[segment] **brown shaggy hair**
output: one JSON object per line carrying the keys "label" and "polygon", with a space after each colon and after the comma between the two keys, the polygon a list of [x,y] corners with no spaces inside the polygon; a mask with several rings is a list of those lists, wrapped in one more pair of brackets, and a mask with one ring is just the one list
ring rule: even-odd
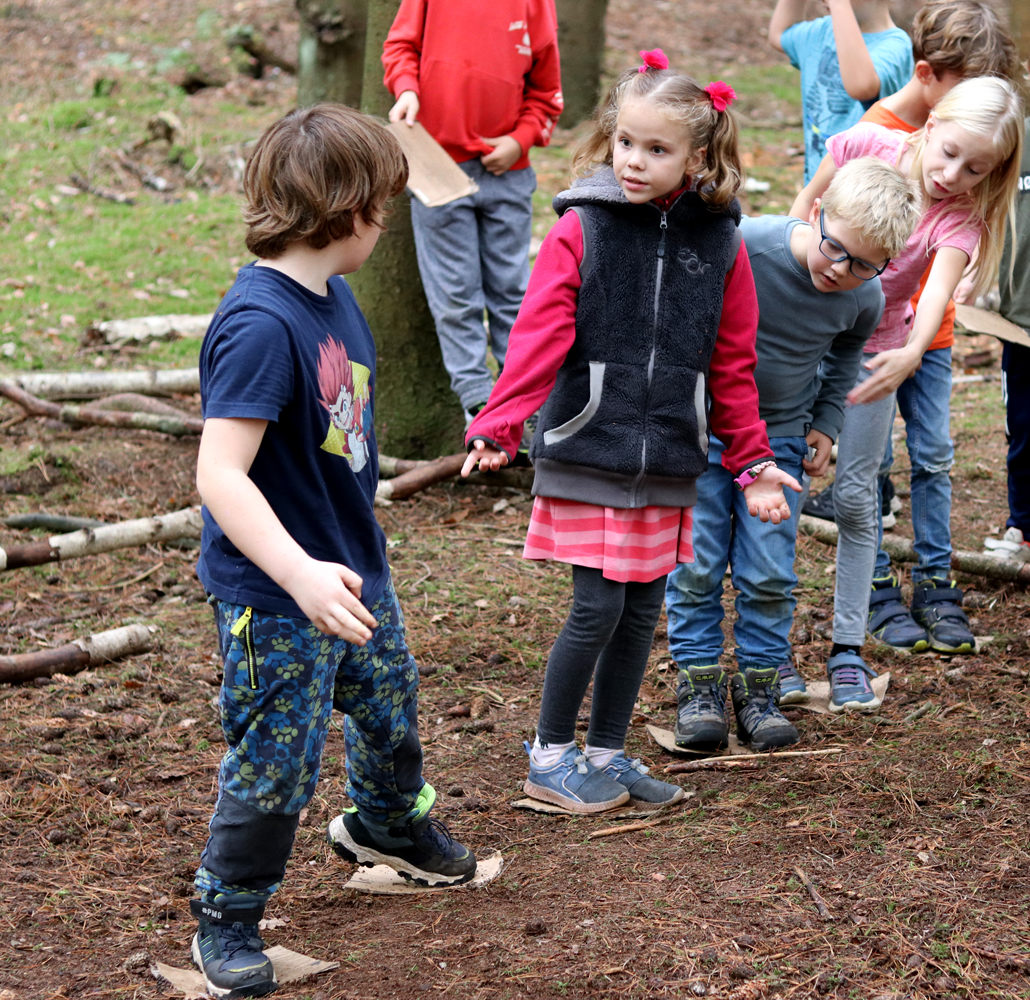
{"label": "brown shaggy hair", "polygon": [[612,165],[612,141],[621,105],[628,98],[646,99],[652,102],[671,118],[686,127],[692,149],[706,148],[706,165],[695,178],[697,191],[713,210],[724,210],[733,200],[742,182],[743,170],[738,148],[738,124],[732,110],[716,111],[707,92],[693,79],[676,71],[649,68],[643,72],[636,69],[628,70],[614,83],[595,114],[592,131],[580,142],[574,153],[573,174],[578,177],[591,172],[603,164]]}
{"label": "brown shaggy hair", "polygon": [[244,175],[246,245],[258,258],[271,259],[281,256],[290,244],[304,242],[316,251],[353,234],[356,215],[369,225],[380,225],[388,200],[402,192],[407,181],[408,166],[398,142],[382,122],[343,105],[325,103],[293,111],[269,127],[258,140]]}
{"label": "brown shaggy hair", "polygon": [[926,60],[938,79],[948,70],[963,79],[985,76],[998,76],[1013,80],[1017,61],[1015,45],[994,7],[983,0],[928,0],[915,17],[912,28],[914,61]]}

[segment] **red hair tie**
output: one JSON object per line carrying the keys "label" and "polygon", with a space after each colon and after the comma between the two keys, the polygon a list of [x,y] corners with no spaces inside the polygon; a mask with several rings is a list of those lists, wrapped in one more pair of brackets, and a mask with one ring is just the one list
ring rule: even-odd
{"label": "red hair tie", "polygon": [[716,111],[720,113],[724,111],[736,98],[736,94],[732,87],[722,81],[713,81],[703,88],[709,96]]}
{"label": "red hair tie", "polygon": [[669,68],[669,60],[661,48],[649,51],[640,50],[639,54],[643,61],[643,65],[640,66],[638,72],[643,73],[649,69],[666,70]]}

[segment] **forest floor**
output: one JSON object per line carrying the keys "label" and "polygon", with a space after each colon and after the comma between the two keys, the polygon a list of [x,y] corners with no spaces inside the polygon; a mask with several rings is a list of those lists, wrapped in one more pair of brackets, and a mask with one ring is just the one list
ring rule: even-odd
{"label": "forest floor", "polygon": [[[546,816],[514,809],[527,766],[521,743],[533,733],[546,654],[568,610],[568,567],[520,560],[531,497],[510,488],[444,485],[379,511],[421,674],[421,721],[428,778],[441,793],[438,812],[476,852],[502,851],[506,868],[488,887],[402,897],[366,896],[342,888],[351,871],[325,847],[325,823],[345,805],[342,733],[331,730],[317,794],[304,814],[285,885],[269,907],[267,941],[341,964],[337,970],[279,991],[284,998],[683,997],[888,999],[1030,997],[1030,686],[1030,604],[1023,589],[971,579],[974,631],[994,639],[977,655],[946,659],[869,649],[869,660],[892,678],[879,714],[833,717],[790,708],[804,751],[842,745],[844,752],[671,777],[689,792],[684,805],[648,828],[590,840],[613,820]],[[152,546],[0,576],[0,654],[37,650],[132,620],[157,626],[154,651],[77,675],[0,688],[0,999],[171,997],[146,969],[150,960],[185,966],[193,928],[187,905],[212,803],[222,739],[215,701],[220,672],[211,617],[188,550]],[[0,227],[4,240],[0,319],[6,368],[195,364],[197,343],[181,340],[144,355],[80,345],[81,329],[98,318],[211,309],[242,258],[233,165],[245,143],[290,104],[293,83],[285,74],[182,94],[159,75],[200,49],[218,64],[221,29],[240,17],[258,22],[286,50],[296,42],[291,3],[51,1],[0,6],[0,88],[7,96],[0,128]],[[796,78],[760,41],[769,5],[748,0],[611,0],[609,23],[610,67],[633,63],[637,49],[664,45],[676,63],[730,80],[744,95],[749,171],[774,185],[750,210],[786,211],[800,177]],[[0,427],[0,514],[34,510],[121,520],[194,504],[195,441],[142,432],[82,429],[33,420]],[[1003,417],[996,343],[960,336],[955,371],[953,404],[955,548],[974,550],[1006,520]],[[177,112],[191,138],[175,163],[152,159],[178,187],[176,198],[142,194],[132,207],[59,192],[74,168],[124,186],[105,149],[141,136],[148,116],[166,108]],[[795,643],[801,671],[813,681],[823,674],[832,608],[833,552],[812,539],[801,539]],[[650,740],[644,724],[673,727],[676,683],[662,619],[627,747],[659,774],[673,759]],[[539,154],[541,237],[550,195],[562,186],[570,134]],[[911,536],[903,424],[897,423],[895,482],[904,504],[895,535]],[[810,877],[828,909],[822,917],[798,874]],[[462,731],[459,705],[480,716],[477,731]],[[28,533],[1,529],[0,545],[28,540]]]}

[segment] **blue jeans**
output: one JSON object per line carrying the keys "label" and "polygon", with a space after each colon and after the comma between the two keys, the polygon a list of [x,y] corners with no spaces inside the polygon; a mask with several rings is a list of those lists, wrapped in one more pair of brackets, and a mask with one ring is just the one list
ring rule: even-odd
{"label": "blue jeans", "polygon": [[[927,351],[923,356],[921,368],[897,389],[897,405],[906,423],[907,447],[911,465],[911,514],[918,564],[912,571],[913,582],[932,577],[950,575],[952,550],[950,529],[951,495],[950,470],[953,464],[954,449],[949,430],[949,416],[951,389],[951,347]],[[876,558],[875,576],[884,577],[890,573],[890,558],[882,548],[882,501],[877,509],[879,551]],[[892,443],[889,436],[884,461],[880,469],[880,487],[890,469],[893,459]]]}
{"label": "blue jeans", "polygon": [[411,198],[411,214],[420,274],[452,387],[464,408],[487,401],[494,381],[487,366],[487,337],[482,320],[486,311],[490,348],[499,366],[504,365],[510,330],[518,314],[528,283],[530,270],[528,257],[532,222],[532,194],[536,187],[535,172],[529,167],[495,176],[486,171],[477,158],[458,165],[480,187],[478,192],[438,207],[427,208],[416,198]]}
{"label": "blue jeans", "polygon": [[[723,578],[729,562],[732,583],[738,594],[735,603],[737,618],[734,628],[739,668],[777,665],[791,658],[790,632],[796,600],[792,592],[797,582],[794,567],[799,493],[784,489],[792,518],[780,524],[764,523],[749,514],[744,494],[733,484],[733,474],[721,465],[724,445],[712,436],[710,440],[708,470],[698,481],[698,498],[693,510],[694,563],[678,565],[668,577],[666,600],[670,652],[679,667],[717,664],[723,649]],[[800,481],[807,444],[804,437],[777,437],[769,440],[779,467]]]}

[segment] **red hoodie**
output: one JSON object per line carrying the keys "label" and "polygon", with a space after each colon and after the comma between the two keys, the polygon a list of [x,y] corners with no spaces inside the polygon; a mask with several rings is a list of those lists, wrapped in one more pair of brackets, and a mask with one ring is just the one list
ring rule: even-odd
{"label": "red hoodie", "polygon": [[458,163],[490,153],[493,149],[481,139],[511,135],[524,151],[512,170],[529,166],[528,150],[534,145],[547,145],[562,107],[555,0],[402,0],[383,48],[384,84],[394,96],[411,89],[420,97],[419,121]]}

